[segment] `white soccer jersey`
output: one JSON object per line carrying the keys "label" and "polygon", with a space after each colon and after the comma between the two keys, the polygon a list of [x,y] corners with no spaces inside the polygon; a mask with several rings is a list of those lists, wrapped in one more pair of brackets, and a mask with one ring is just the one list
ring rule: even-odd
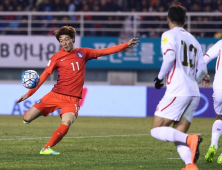
{"label": "white soccer jersey", "polygon": [[220,40],[208,50],[204,57],[204,62],[207,64],[212,60],[217,57],[217,60],[215,68],[215,73],[216,71],[213,84],[213,89],[222,89],[222,61],[221,57],[222,53],[222,40]]}
{"label": "white soccer jersey", "polygon": [[198,84],[207,73],[207,69],[203,59],[203,55],[201,47],[197,40],[189,33],[181,27],[175,27],[170,30],[163,33],[161,39],[161,48],[163,56],[163,62],[158,77],[160,80],[166,76],[166,82],[167,88],[164,96],[200,96],[199,91]]}

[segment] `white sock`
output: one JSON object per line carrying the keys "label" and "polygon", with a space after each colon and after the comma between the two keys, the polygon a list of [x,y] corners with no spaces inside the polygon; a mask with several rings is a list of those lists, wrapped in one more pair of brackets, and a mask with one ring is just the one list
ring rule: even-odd
{"label": "white sock", "polygon": [[192,153],[189,147],[178,142],[176,142],[174,143],[177,148],[177,150],[181,158],[185,163],[186,165],[188,164],[192,164]]}
{"label": "white sock", "polygon": [[218,146],[218,141],[222,133],[222,121],[220,120],[216,120],[213,125],[212,130],[211,144],[212,145],[210,146],[215,145],[217,150]]}
{"label": "white sock", "polygon": [[151,136],[157,139],[162,141],[173,142],[180,142],[184,144],[186,144],[186,140],[188,135],[173,128],[172,127],[162,126],[163,127],[158,127],[151,129]]}

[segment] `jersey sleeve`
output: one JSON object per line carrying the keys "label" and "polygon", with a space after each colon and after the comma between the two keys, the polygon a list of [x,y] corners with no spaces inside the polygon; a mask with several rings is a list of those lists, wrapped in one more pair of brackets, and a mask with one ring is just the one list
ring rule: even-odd
{"label": "jersey sleeve", "polygon": [[205,61],[204,60],[202,49],[199,45],[198,53],[197,51],[197,55],[196,58],[197,56],[196,65],[196,76],[195,76],[197,83],[200,83],[201,81],[207,74],[208,73]]}
{"label": "jersey sleeve", "polygon": [[34,88],[29,90],[26,94],[29,96],[32,96],[39,88],[46,80],[50,75],[48,72],[44,71],[41,75],[40,77],[40,81],[38,85]]}
{"label": "jersey sleeve", "polygon": [[55,57],[52,56],[48,62],[47,66],[45,70],[47,73],[52,74],[53,74],[54,69],[57,67],[57,60],[56,62]]}
{"label": "jersey sleeve", "polygon": [[171,51],[167,52],[164,56],[165,60],[164,58],[160,71],[158,75],[158,78],[161,80],[164,78],[173,67],[175,60],[175,53],[174,51]]}
{"label": "jersey sleeve", "polygon": [[129,47],[128,44],[129,43],[125,43],[120,45],[115,46],[102,49],[98,49],[84,48],[86,55],[86,60],[95,59],[101,56],[109,55],[115,53],[119,52]]}
{"label": "jersey sleeve", "polygon": [[217,57],[218,57],[220,52],[222,52],[220,50],[222,46],[222,40],[220,40],[210,48],[204,56],[204,62],[207,64],[212,60]]}
{"label": "jersey sleeve", "polygon": [[176,47],[175,43],[174,38],[169,32],[166,32],[162,34],[161,39],[161,49],[163,57],[163,59],[166,57],[164,57],[168,51],[172,51],[176,52]]}
{"label": "jersey sleeve", "polygon": [[159,73],[158,76],[159,79],[163,79],[173,66],[174,64],[175,58],[176,60],[176,54],[175,56],[176,52],[174,42],[172,35],[166,32],[164,33],[163,34],[161,38],[161,49],[163,57],[163,62]]}

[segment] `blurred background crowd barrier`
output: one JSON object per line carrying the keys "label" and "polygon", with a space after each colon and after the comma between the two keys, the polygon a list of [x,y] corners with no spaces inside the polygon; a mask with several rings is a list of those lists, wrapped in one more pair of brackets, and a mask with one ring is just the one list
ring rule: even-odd
{"label": "blurred background crowd barrier", "polygon": [[[1,21],[0,22],[0,34],[3,35],[54,35],[53,31],[65,25],[69,25],[74,27],[77,31],[77,35],[84,36],[113,36],[125,38],[132,37],[152,37],[150,38],[160,37],[163,32],[168,30],[167,16],[167,12],[89,12],[47,12],[45,11],[41,12],[37,11],[33,12],[18,12],[12,11],[10,12],[0,12]],[[221,38],[222,18],[222,12],[187,12],[187,24],[185,25],[185,29],[196,37],[208,37]]]}
{"label": "blurred background crowd barrier", "polygon": [[166,20],[166,13],[170,5],[181,5],[185,6],[188,12],[187,15],[187,30],[197,37],[221,37],[222,19],[221,15],[222,9],[222,0],[171,0],[167,1],[163,0],[87,0],[2,0],[0,3],[0,10],[1,22],[0,26],[1,30],[0,34],[36,35],[52,35],[54,29],[59,27],[62,25],[71,25],[76,28],[77,32],[80,36],[125,36],[121,34],[127,34],[127,36],[159,37],[168,27]]}

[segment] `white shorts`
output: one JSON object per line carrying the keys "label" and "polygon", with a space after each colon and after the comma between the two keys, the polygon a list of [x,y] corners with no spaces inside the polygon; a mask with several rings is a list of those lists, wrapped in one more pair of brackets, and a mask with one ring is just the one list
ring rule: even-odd
{"label": "white shorts", "polygon": [[216,113],[216,114],[221,115],[222,115],[222,89],[215,89],[213,95],[213,99],[214,109]]}
{"label": "white shorts", "polygon": [[190,122],[192,122],[193,116],[194,113],[198,106],[200,101],[200,97],[196,96],[180,96],[174,97],[168,96],[164,96],[161,100],[157,106],[155,113],[155,115],[160,117],[176,121],[178,121],[182,118],[180,117],[184,118]]}

